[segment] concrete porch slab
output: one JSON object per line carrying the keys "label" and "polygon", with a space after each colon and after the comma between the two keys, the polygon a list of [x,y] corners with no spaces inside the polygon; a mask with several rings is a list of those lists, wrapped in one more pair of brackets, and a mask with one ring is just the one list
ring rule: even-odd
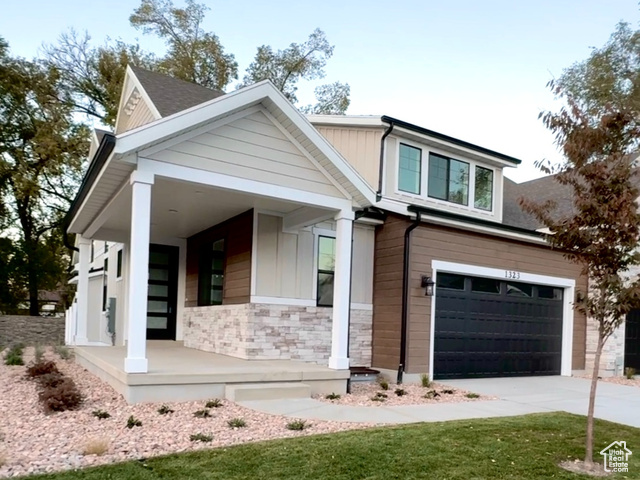
{"label": "concrete porch slab", "polygon": [[106,347],[84,346],[75,348],[76,362],[108,383],[130,403],[202,400],[214,397],[226,398],[225,389],[226,385],[255,385],[275,383],[302,382],[310,387],[311,394],[342,393],[346,392],[346,382],[350,375],[349,370],[335,370],[315,364],[283,360],[247,360],[206,352],[184,347],[181,342],[165,341],[147,341],[148,374],[129,374],[124,371],[124,359],[126,355],[126,347]]}

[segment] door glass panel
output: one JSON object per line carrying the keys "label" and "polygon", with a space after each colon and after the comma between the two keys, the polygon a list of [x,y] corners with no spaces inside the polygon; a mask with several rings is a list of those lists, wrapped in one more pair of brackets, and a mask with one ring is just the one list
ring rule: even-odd
{"label": "door glass panel", "polygon": [[168,269],[150,268],[149,271],[149,279],[152,280],[168,281],[169,279],[169,271]]}
{"label": "door glass panel", "polygon": [[464,283],[465,277],[460,275],[445,273],[437,273],[437,287],[442,288],[460,290],[464,290]]}
{"label": "door glass panel", "polygon": [[489,293],[500,294],[500,281],[492,279],[484,278],[472,278],[472,291],[482,293]]}
{"label": "door glass panel", "polygon": [[155,285],[151,284],[148,288],[149,288],[148,293],[149,296],[163,297],[167,297],[169,292],[168,293],[169,288],[168,285]]}
{"label": "door glass panel", "polygon": [[147,311],[150,313],[167,313],[168,311],[168,302],[166,301],[149,300],[148,302]]}
{"label": "door glass panel", "polygon": [[168,265],[169,263],[169,254],[164,252],[157,252],[151,251],[150,253],[149,264]]}
{"label": "door glass panel", "polygon": [[148,316],[147,319],[147,328],[154,329],[166,329],[168,325],[168,321],[166,317],[152,317]]}
{"label": "door glass panel", "polygon": [[529,284],[511,282],[507,282],[507,295],[513,296],[528,297],[533,297],[533,286]]}

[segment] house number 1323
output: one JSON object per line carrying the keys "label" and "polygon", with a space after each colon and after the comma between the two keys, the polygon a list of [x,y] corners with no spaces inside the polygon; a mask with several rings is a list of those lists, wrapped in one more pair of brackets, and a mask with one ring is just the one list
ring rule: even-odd
{"label": "house number 1323", "polygon": [[505,278],[510,279],[520,279],[520,272],[506,270],[505,273]]}

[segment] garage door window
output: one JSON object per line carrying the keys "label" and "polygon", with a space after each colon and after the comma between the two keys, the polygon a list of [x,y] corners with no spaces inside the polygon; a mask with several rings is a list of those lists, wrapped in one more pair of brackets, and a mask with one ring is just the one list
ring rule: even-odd
{"label": "garage door window", "polygon": [[487,278],[477,278],[473,277],[472,280],[472,291],[479,293],[485,293],[500,294],[500,282],[501,281]]}
{"label": "garage door window", "polygon": [[525,297],[529,297],[529,298],[533,297],[533,285],[522,283],[517,283],[507,283],[507,295],[512,296]]}
{"label": "garage door window", "polygon": [[464,290],[464,285],[465,277],[460,275],[451,274],[445,273],[437,273],[437,288],[441,288],[457,290]]}
{"label": "garage door window", "polygon": [[538,297],[540,298],[556,300],[563,300],[563,290],[559,288],[550,287],[546,286],[538,286]]}

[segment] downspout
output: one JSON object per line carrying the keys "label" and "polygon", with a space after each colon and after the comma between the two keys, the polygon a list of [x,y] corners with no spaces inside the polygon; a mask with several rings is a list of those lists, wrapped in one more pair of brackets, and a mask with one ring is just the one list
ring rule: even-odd
{"label": "downspout", "polygon": [[378,189],[376,193],[376,203],[382,199],[383,181],[383,176],[385,164],[384,165],[385,151],[385,140],[387,136],[391,133],[394,127],[393,121],[389,121],[389,126],[381,137],[380,146],[379,172]]}
{"label": "downspout", "polygon": [[409,269],[410,265],[410,256],[411,232],[421,224],[421,212],[417,211],[415,221],[405,230],[404,239],[404,251],[403,274],[402,303],[401,327],[400,357],[397,375],[397,383],[402,385],[404,371],[406,364],[407,332],[408,318],[408,305],[410,273]]}

